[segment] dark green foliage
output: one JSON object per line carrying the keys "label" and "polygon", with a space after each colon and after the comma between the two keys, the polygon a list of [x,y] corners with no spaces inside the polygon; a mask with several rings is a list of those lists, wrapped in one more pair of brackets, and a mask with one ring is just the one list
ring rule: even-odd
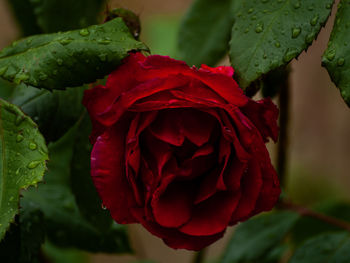
{"label": "dark green foliage", "polygon": [[34,9],[32,5],[32,0],[7,0],[10,5],[12,9],[14,15],[17,21],[22,32],[23,37],[24,36],[28,36],[43,33],[42,29],[38,26],[37,21],[36,15],[34,13]]}
{"label": "dark green foliage", "polygon": [[70,180],[70,163],[72,159],[73,149],[73,145],[75,137],[76,126],[58,141],[49,145],[50,156],[51,160],[48,166],[48,171],[45,177],[45,184],[36,189],[31,189],[23,193],[23,197],[22,201],[24,208],[28,202],[36,205],[44,213],[45,226],[49,240],[58,246],[67,247],[73,247],[86,250],[93,252],[125,253],[130,251],[128,240],[126,235],[125,228],[114,223],[106,231],[102,232],[83,218],[76,204],[74,196],[71,191],[69,186]]}
{"label": "dark green foliage", "polygon": [[231,0],[222,0],[218,1],[214,0],[196,0],[186,15],[180,28],[178,37],[179,55],[180,59],[186,61],[188,65],[192,66],[193,65],[200,66],[201,64],[214,65],[225,55],[228,50],[228,43],[230,36],[230,32],[233,21],[233,13],[231,13]]}
{"label": "dark green foliage", "polygon": [[235,75],[238,80],[241,87],[246,88],[251,83],[270,71],[286,64],[296,57],[311,44],[318,34],[321,28],[326,22],[330,14],[333,0],[306,0],[302,1],[298,0],[242,0],[235,17],[235,21],[232,31],[230,46],[230,53],[231,63],[235,70]]}
{"label": "dark green foliage", "polygon": [[40,35],[26,38],[14,43],[0,52],[0,76],[3,78],[18,84],[22,82],[26,84],[39,88],[51,89],[61,89],[72,86],[79,86],[85,83],[89,83],[101,78],[112,71],[120,64],[122,59],[127,56],[129,51],[144,50],[147,48],[142,43],[135,40],[120,17],[101,25],[96,25],[84,29],[59,33]]}
{"label": "dark green foliage", "polygon": [[350,28],[349,24],[350,8],[350,0],[342,0],[339,4],[337,13],[333,29],[327,49],[323,55],[322,60],[322,64],[327,70],[332,80],[336,85],[340,89],[341,95],[350,108],[350,73],[349,75],[350,67]]}
{"label": "dark green foliage", "polygon": [[50,33],[60,31],[65,31],[89,26],[98,22],[98,14],[102,12],[103,5],[106,1],[102,0],[32,0],[28,0],[31,2],[34,13],[37,19],[37,23],[40,28],[46,33]]}
{"label": "dark green foliage", "polygon": [[290,261],[290,263],[346,263],[350,262],[350,236],[349,232],[345,232],[326,233],[312,238],[305,242],[301,247],[297,249]]}
{"label": "dark green foliage", "polygon": [[21,189],[25,189],[32,185],[36,185],[42,178],[46,169],[46,162],[48,159],[48,151],[44,139],[40,133],[35,123],[15,106],[1,99],[0,100],[0,190],[0,242],[3,238],[5,233],[11,222],[13,222],[15,216],[18,212],[19,196]]}
{"label": "dark green foliage", "polygon": [[75,136],[71,166],[71,175],[70,179],[71,183],[72,191],[79,209],[84,218],[94,226],[102,231],[108,231],[112,223],[112,219],[108,210],[101,209],[102,201],[98,195],[95,187],[93,184],[90,174],[90,157],[92,146],[89,140],[89,136],[91,132],[91,126],[89,117],[86,111],[82,120],[77,127],[78,131]]}
{"label": "dark green foliage", "polygon": [[291,212],[273,212],[257,216],[243,223],[239,224],[232,237],[222,259],[222,263],[240,263],[261,262],[265,259],[265,262],[274,262],[276,255],[279,256],[283,253],[285,247],[279,247],[279,244],[287,234],[299,218],[299,215]]}
{"label": "dark green foliage", "polygon": [[76,122],[83,112],[84,108],[81,102],[85,88],[86,87],[80,87],[63,91],[56,90],[51,92],[46,90],[41,90],[31,87],[27,87],[24,85],[18,85],[14,91],[12,102],[18,106],[38,124],[40,130],[44,135],[47,141],[54,141],[58,139],[68,131]]}
{"label": "dark green foliage", "polygon": [[[294,243],[298,245],[306,240],[311,237],[326,232],[343,230],[338,227],[311,217],[301,217],[295,225],[291,232],[291,236]],[[315,210],[323,214],[343,220],[350,222],[350,204],[345,202],[328,202],[321,205],[314,207],[314,211]]]}
{"label": "dark green foliage", "polygon": [[67,0],[8,0],[24,36],[26,36],[43,33],[50,33],[60,31],[65,31],[89,26],[98,23],[99,15],[102,15],[102,10],[106,0],[73,0],[75,1]]}

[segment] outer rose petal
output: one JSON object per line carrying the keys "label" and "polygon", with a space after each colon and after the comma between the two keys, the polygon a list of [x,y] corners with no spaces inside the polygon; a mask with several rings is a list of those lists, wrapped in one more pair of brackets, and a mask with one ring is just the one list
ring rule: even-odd
{"label": "outer rose petal", "polygon": [[186,76],[199,80],[210,88],[230,103],[237,106],[244,106],[247,102],[247,97],[243,95],[243,91],[239,88],[237,83],[230,77],[226,75],[222,74],[214,74],[210,72],[202,70],[203,71],[198,70],[195,68],[189,68],[184,62],[172,59],[166,56],[153,55],[146,58],[145,62],[142,63],[142,65],[148,72],[146,79],[157,77],[166,77],[173,74],[178,74],[180,73]]}
{"label": "outer rose petal", "polygon": [[103,135],[99,136],[93,148],[91,156],[91,175],[95,186],[104,204],[109,210],[112,216],[117,222],[122,224],[138,222],[130,212],[130,208],[136,206],[136,202],[131,188],[125,176],[124,159],[124,144],[126,123],[120,123],[120,125],[115,126],[107,130]]}
{"label": "outer rose petal", "polygon": [[266,98],[256,102],[251,100],[241,109],[246,116],[250,119],[260,132],[265,142],[269,140],[266,138],[271,137],[275,143],[277,142],[279,129],[277,125],[278,114],[279,112],[278,108],[274,105],[270,98]]}
{"label": "outer rose petal", "polygon": [[223,231],[214,235],[206,236],[193,236],[187,235],[182,233],[176,229],[172,228],[164,228],[153,222],[147,221],[144,218],[142,209],[132,209],[133,214],[146,229],[153,234],[163,239],[164,242],[170,247],[177,249],[183,249],[194,250],[198,251],[214,242],[222,237],[225,231]]}

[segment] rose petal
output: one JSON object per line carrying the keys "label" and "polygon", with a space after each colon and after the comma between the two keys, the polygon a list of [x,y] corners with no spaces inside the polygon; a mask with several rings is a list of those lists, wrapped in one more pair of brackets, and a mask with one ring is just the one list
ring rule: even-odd
{"label": "rose petal", "polygon": [[131,223],[137,222],[136,220],[130,212],[130,208],[137,206],[132,190],[125,176],[124,163],[124,149],[125,127],[127,127],[127,123],[120,123],[120,125],[114,126],[108,129],[103,135],[99,136],[93,148],[91,156],[91,173],[94,184],[104,204],[109,210],[113,218],[120,224]]}
{"label": "rose petal", "polygon": [[211,72],[198,70],[195,68],[189,68],[184,62],[172,59],[170,57],[155,55],[146,58],[142,65],[148,71],[148,76],[144,76],[147,78],[153,78],[156,76],[161,77],[166,77],[172,74],[176,74],[180,73],[195,79],[199,80],[213,90],[223,98],[230,103],[237,106],[242,106],[247,103],[247,99],[243,92],[239,87],[237,83],[230,77],[226,75],[220,74],[214,74]]}
{"label": "rose petal", "polygon": [[157,93],[163,91],[186,85],[188,82],[188,78],[183,76],[184,75],[172,75],[165,79],[157,78],[156,77],[144,82],[121,94],[115,102],[102,113],[99,114],[96,118],[99,122],[106,126],[112,125],[119,120],[119,119],[136,101],[152,95]]}
{"label": "rose petal", "polygon": [[249,100],[249,102],[245,106],[241,108],[242,112],[250,119],[260,132],[265,142],[269,141],[268,140],[268,136],[272,138],[274,142],[277,142],[279,129],[277,125],[277,122],[279,110],[271,100],[270,98],[265,98],[265,99],[258,101]]}
{"label": "rose petal", "polygon": [[226,191],[217,193],[213,196],[205,201],[195,206],[192,216],[190,221],[183,226],[179,228],[180,231],[186,234],[195,236],[212,235],[222,232],[227,226],[229,222],[233,212],[238,204],[240,197],[240,192],[233,193]]}
{"label": "rose petal", "polygon": [[193,182],[183,182],[185,181],[176,182],[176,181],[169,184],[166,189],[163,193],[158,193],[164,189],[159,189],[154,193],[152,202],[151,203],[152,208],[155,219],[161,226],[168,227],[178,227],[186,223],[190,219],[191,215],[193,200],[194,196],[193,187],[194,187]]}
{"label": "rose petal", "polygon": [[133,214],[146,229],[153,234],[163,239],[164,242],[170,247],[177,249],[200,250],[214,242],[223,236],[224,231],[221,232],[214,235],[208,236],[192,236],[184,234],[173,228],[166,228],[162,227],[154,222],[145,220],[143,216],[143,210],[135,208],[137,209],[132,209]]}
{"label": "rose petal", "polygon": [[251,213],[254,209],[263,183],[259,165],[257,161],[253,158],[249,163],[246,171],[242,177],[240,189],[241,189],[242,195],[241,199],[235,211],[232,216],[230,223],[232,225],[236,223],[249,217]]}
{"label": "rose petal", "polygon": [[210,72],[218,74],[222,74],[228,76],[228,77],[232,77],[234,73],[234,69],[232,67],[228,66],[222,66],[214,67],[210,67],[204,64],[202,64],[200,69],[198,70],[203,71]]}

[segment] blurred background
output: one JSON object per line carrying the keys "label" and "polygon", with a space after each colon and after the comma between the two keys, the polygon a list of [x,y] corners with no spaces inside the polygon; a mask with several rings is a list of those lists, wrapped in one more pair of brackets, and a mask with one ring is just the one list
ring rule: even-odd
{"label": "blurred background", "polygon": [[[292,71],[290,76],[291,94],[289,154],[287,187],[286,192],[295,202],[312,205],[331,199],[343,199],[350,200],[350,111],[340,96],[339,92],[330,79],[325,69],[321,67],[321,56],[325,49],[333,24],[335,11],[334,7],[333,14],[313,45],[296,60],[292,61]],[[192,0],[109,0],[109,8],[121,7],[129,9],[140,16],[142,28],[141,38],[150,48],[153,54],[169,55],[176,58],[176,44],[177,32],[181,18],[191,4]],[[48,247],[52,254],[57,254],[58,262],[110,262],[121,263],[132,262],[138,259],[149,259],[161,263],[191,262],[193,252],[172,250],[163,244],[161,240],[151,235],[140,226],[134,225],[129,227],[133,247],[135,251],[136,256],[113,256],[101,254],[94,255],[74,250],[58,250]],[[4,47],[19,37],[20,33],[6,0],[0,0],[0,48]],[[220,254],[233,231],[231,228],[222,240],[218,241],[207,250],[207,257],[211,260],[215,260]],[[269,147],[272,159],[274,159],[275,147],[272,143]],[[225,59],[221,64],[229,65],[229,60]]]}

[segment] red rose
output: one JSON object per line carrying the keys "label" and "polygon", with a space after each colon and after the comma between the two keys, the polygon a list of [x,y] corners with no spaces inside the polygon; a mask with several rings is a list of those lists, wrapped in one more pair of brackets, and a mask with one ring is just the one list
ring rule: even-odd
{"label": "red rose", "polygon": [[98,86],[86,91],[84,101],[93,122],[91,165],[92,178],[103,203],[109,210],[113,218],[120,224],[140,223],[153,234],[163,239],[169,247],[199,250],[222,237],[227,226],[233,225],[262,211],[271,210],[280,195],[279,182],[265,146],[268,136],[276,141],[278,133],[277,120],[278,110],[269,98],[256,102],[245,96],[232,77],[234,70],[230,67],[221,67],[213,68],[203,65],[201,69],[189,68],[184,62],[175,60],[168,57],[155,55],[146,57],[138,53],[129,56],[119,68],[110,75],[105,86]]}

